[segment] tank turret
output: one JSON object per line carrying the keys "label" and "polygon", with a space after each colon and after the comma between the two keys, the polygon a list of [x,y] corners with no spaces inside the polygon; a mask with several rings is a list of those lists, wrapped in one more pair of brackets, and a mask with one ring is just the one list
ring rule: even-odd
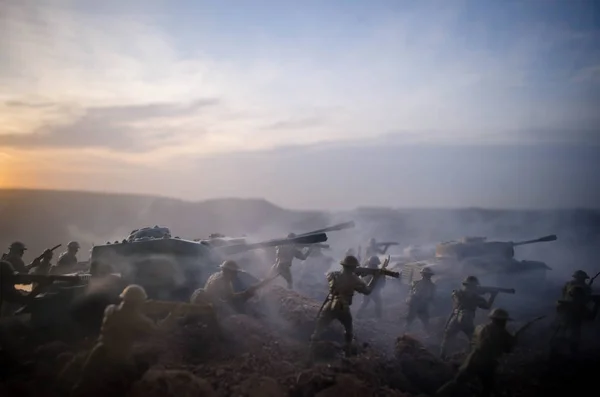
{"label": "tank turret", "polygon": [[437,245],[435,254],[436,258],[445,259],[451,259],[464,260],[469,258],[490,257],[495,257],[507,259],[511,259],[515,257],[514,247],[522,245],[553,241],[557,239],[556,235],[550,235],[538,239],[516,242],[487,241],[487,237],[464,237],[457,241],[444,242]]}
{"label": "tank turret", "polygon": [[547,271],[552,269],[545,263],[540,261],[515,259],[515,247],[525,245],[558,240],[556,235],[550,235],[537,239],[517,242],[503,241],[490,241],[485,237],[466,237],[453,241],[437,244],[435,250],[435,256],[428,259],[414,260],[403,265],[402,271],[406,281],[411,280],[419,275],[419,271],[426,266],[434,270],[438,278],[443,277],[449,280],[453,280],[458,283],[464,277],[471,275],[493,279],[492,281],[501,285],[520,286],[528,286],[521,291],[532,291],[537,287],[543,287]]}

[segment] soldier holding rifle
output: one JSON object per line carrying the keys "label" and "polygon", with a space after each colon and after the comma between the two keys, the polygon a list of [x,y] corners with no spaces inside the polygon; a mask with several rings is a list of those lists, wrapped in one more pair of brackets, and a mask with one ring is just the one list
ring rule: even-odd
{"label": "soldier holding rifle", "polygon": [[511,352],[517,343],[519,335],[535,322],[540,320],[545,317],[536,318],[523,325],[513,336],[507,331],[506,327],[507,321],[512,321],[507,311],[499,308],[493,310],[490,315],[491,322],[487,324],[478,326],[473,335],[473,346],[469,354],[461,366],[458,373],[454,379],[443,386],[437,391],[436,395],[440,396],[453,395],[462,395],[460,388],[473,378],[477,378],[481,381],[483,388],[481,395],[486,397],[492,394],[494,383],[496,370],[499,358],[503,355]]}
{"label": "soldier holding rifle", "polygon": [[52,258],[52,252],[62,245],[59,244],[52,248],[46,250],[32,261],[29,265],[25,265],[23,259],[24,252],[28,249],[23,242],[15,241],[9,247],[9,252],[2,255],[2,259],[10,263],[15,271],[19,273],[26,274],[32,269],[39,267],[41,265],[42,267],[47,266],[49,270],[49,263],[47,258]]}
{"label": "soldier holding rifle", "polygon": [[314,343],[320,339],[322,333],[325,329],[333,320],[337,320],[343,325],[345,332],[344,337],[345,341],[344,352],[348,357],[351,352],[351,345],[353,338],[353,322],[350,308],[355,291],[365,295],[370,295],[379,278],[378,274],[373,277],[367,285],[355,272],[359,265],[358,259],[353,256],[347,256],[339,263],[342,267],[342,271],[329,272],[327,275],[327,280],[329,284],[329,293],[318,314],[316,327],[311,339],[311,358],[314,351]]}
{"label": "soldier holding rifle", "polygon": [[429,331],[429,307],[435,296],[436,286],[432,281],[433,272],[429,267],[425,267],[420,271],[422,278],[419,280],[413,281],[411,284],[409,295],[407,299],[408,309],[408,314],[406,320],[405,330],[409,330],[414,320],[418,317],[426,331]]}
{"label": "soldier holding rifle", "polygon": [[[362,303],[357,312],[357,318],[362,317],[366,308],[372,300],[375,305],[375,313],[377,318],[382,318],[382,303],[381,292],[385,285],[385,278],[382,278],[377,284],[370,295],[364,295]],[[368,268],[376,270],[382,264],[378,256],[371,256],[366,264]],[[368,283],[376,276],[369,274],[370,275],[363,276],[363,280]]]}
{"label": "soldier holding rifle", "polygon": [[[279,275],[283,277],[287,283],[288,289],[293,289],[293,280],[291,270],[293,260],[297,258],[302,261],[306,260],[311,255],[311,249],[310,247],[305,250],[301,250],[293,245],[286,245],[276,247],[276,261],[271,270],[271,275]],[[294,233],[290,233],[286,238],[291,239],[298,237]]]}
{"label": "soldier holding rifle", "polygon": [[[461,331],[471,340],[475,327],[474,323],[476,310],[478,308],[489,310],[492,306],[497,295],[500,291],[495,289],[485,290],[481,288],[478,278],[474,276],[468,276],[463,282],[463,287],[459,290],[453,290],[452,295],[454,308],[446,324],[442,341],[440,354],[441,358],[446,358],[446,349],[448,341],[454,338]],[[481,294],[490,292],[490,298],[486,301]]]}
{"label": "soldier holding rifle", "polygon": [[199,289],[194,292],[191,298],[191,303],[201,303],[207,300],[211,302],[219,312],[224,313],[238,312],[242,310],[242,304],[255,295],[256,291],[278,276],[277,274],[273,275],[241,292],[234,292],[233,282],[241,270],[236,262],[232,260],[227,260],[220,265],[221,271],[210,276],[203,289]]}

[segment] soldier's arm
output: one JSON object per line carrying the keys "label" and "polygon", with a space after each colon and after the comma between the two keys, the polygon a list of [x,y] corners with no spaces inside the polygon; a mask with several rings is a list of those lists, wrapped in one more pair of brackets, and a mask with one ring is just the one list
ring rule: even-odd
{"label": "soldier's arm", "polygon": [[306,251],[302,251],[297,249],[294,249],[294,257],[302,261],[306,260],[309,256],[311,252],[311,250],[309,247]]}
{"label": "soldier's arm", "polygon": [[370,295],[374,289],[374,288],[380,276],[376,275],[375,274],[368,284],[365,284],[360,278],[356,277],[355,291],[365,295]]}
{"label": "soldier's arm", "polygon": [[478,297],[478,301],[477,305],[479,308],[487,310],[491,308],[494,302],[497,295],[497,293],[492,293],[489,299],[490,300],[486,300],[482,297]]}
{"label": "soldier's arm", "polygon": [[40,265],[41,261],[39,258],[36,258],[29,264],[24,267],[28,270],[30,270]]}

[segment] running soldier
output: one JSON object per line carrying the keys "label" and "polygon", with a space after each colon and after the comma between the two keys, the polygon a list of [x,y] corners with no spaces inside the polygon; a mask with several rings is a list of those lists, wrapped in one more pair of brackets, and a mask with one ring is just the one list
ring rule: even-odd
{"label": "running soldier", "polygon": [[478,278],[474,276],[468,276],[463,283],[463,287],[459,290],[453,290],[452,295],[454,309],[449,318],[445,328],[443,338],[441,344],[441,350],[440,355],[443,360],[446,356],[446,349],[448,341],[453,339],[459,332],[463,332],[471,341],[475,327],[474,323],[476,310],[478,308],[489,310],[497,296],[497,292],[492,292],[490,298],[486,301],[476,289],[480,285]]}

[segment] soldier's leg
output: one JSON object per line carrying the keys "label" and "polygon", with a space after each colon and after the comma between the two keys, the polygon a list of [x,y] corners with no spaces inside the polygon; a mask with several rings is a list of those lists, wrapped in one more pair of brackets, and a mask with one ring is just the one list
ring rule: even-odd
{"label": "soldier's leg", "polygon": [[282,277],[286,280],[288,289],[293,289],[293,279],[291,271],[291,267],[287,266],[282,266],[280,269],[280,273]]}
{"label": "soldier's leg", "polygon": [[460,325],[457,318],[455,314],[450,320],[445,328],[440,348],[440,356],[442,359],[446,357],[447,347],[448,342],[452,341],[457,334],[460,330]]}
{"label": "soldier's leg", "polygon": [[486,367],[479,370],[478,376],[480,380],[482,386],[482,390],[481,397],[487,397],[491,396],[494,388],[495,382],[495,367]]}
{"label": "soldier's leg", "polygon": [[571,353],[574,354],[578,352],[579,350],[581,335],[582,326],[581,322],[577,321],[570,324],[569,346]]}
{"label": "soldier's leg", "polygon": [[425,331],[428,332],[430,331],[429,318],[429,312],[427,307],[420,308],[418,312],[418,316],[420,320]]}
{"label": "soldier's leg", "polygon": [[436,396],[442,397],[459,395],[459,394],[464,386],[472,377],[472,373],[471,369],[467,367],[463,368],[461,367],[456,375],[453,379],[449,381],[439,388],[436,392]]}
{"label": "soldier's leg", "polygon": [[416,307],[415,305],[410,305],[409,303],[408,307],[408,311],[406,319],[405,327],[405,331],[409,330],[413,322],[417,316],[417,312]]}
{"label": "soldier's leg", "polygon": [[351,313],[349,308],[345,308],[338,313],[337,317],[343,326],[345,331],[344,337],[345,343],[344,351],[346,355],[351,355],[351,349],[353,337],[353,321]]}
{"label": "soldier's leg", "polygon": [[364,312],[366,309],[371,300],[371,297],[366,295],[363,295],[363,297],[361,305],[357,311],[356,316],[357,314],[357,318],[359,318],[363,317],[364,313]]}
{"label": "soldier's leg", "polygon": [[315,329],[311,337],[311,341],[318,341],[320,338],[324,330],[328,327],[331,322],[335,317],[332,310],[329,306],[325,306],[318,317],[316,323]]}
{"label": "soldier's leg", "polygon": [[474,334],[475,328],[475,324],[471,321],[462,324],[461,328],[462,332],[466,335],[470,343],[472,340],[472,338]]}
{"label": "soldier's leg", "polygon": [[382,316],[382,301],[381,297],[380,292],[374,292],[372,295],[372,299],[375,305],[375,311],[376,317],[380,319]]}

